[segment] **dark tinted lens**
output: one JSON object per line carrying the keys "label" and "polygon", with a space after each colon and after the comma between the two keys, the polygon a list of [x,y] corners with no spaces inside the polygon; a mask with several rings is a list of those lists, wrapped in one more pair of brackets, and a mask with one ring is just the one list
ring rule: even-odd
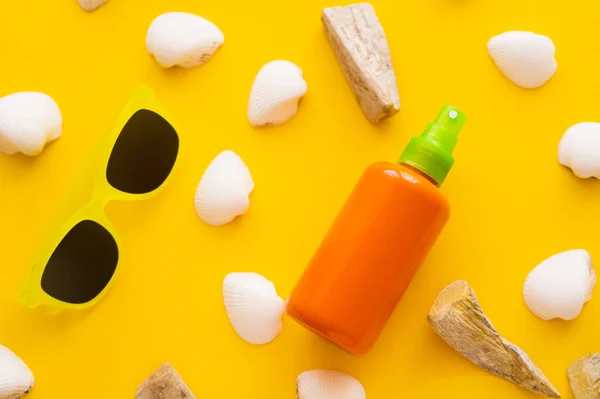
{"label": "dark tinted lens", "polygon": [[64,302],[79,304],[88,302],[97,296],[106,286],[114,274],[118,261],[118,247],[112,235],[101,225],[90,220],[84,220],[74,226],[58,245],[47,264],[41,280],[42,289],[51,296]]}
{"label": "dark tinted lens", "polygon": [[166,120],[156,113],[148,110],[143,109],[136,112],[125,125],[116,142],[110,157],[107,168],[107,179],[110,184],[117,189],[128,193],[139,194],[147,193],[156,189],[166,180],[174,165],[177,157],[179,145],[179,139],[175,130]]}

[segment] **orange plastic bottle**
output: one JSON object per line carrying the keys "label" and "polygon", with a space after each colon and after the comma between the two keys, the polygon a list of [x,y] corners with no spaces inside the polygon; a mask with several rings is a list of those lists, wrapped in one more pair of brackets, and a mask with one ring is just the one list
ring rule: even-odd
{"label": "orange plastic bottle", "polygon": [[452,151],[457,142],[457,136],[467,118],[461,112],[446,105],[433,123],[429,125],[423,134],[412,139],[397,164],[386,162],[376,163],[367,168],[288,299],[287,312],[296,321],[356,356],[366,355],[376,341],[396,305],[449,218],[450,208],[448,201],[438,189],[453,164]]}

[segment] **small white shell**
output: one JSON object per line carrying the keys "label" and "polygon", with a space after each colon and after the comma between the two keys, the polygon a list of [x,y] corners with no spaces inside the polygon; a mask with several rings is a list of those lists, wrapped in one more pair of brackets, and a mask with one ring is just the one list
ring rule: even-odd
{"label": "small white shell", "polygon": [[8,349],[0,345],[0,398],[5,399],[20,399],[27,395],[33,388],[34,382],[34,378],[30,370],[21,359]]}
{"label": "small white shell", "polygon": [[302,76],[302,70],[292,62],[279,60],[270,62],[261,68],[256,77],[251,90],[248,108],[248,117],[251,125],[255,127],[269,125],[279,125],[289,120],[296,114],[299,100],[307,92],[307,85]]}
{"label": "small white shell", "polygon": [[45,94],[37,92],[20,92],[0,98],[0,151],[10,155],[19,152],[32,156],[38,155],[43,149],[45,144],[56,139],[61,136],[63,119],[59,107],[53,99]]}
{"label": "small white shell", "polygon": [[82,8],[87,11],[93,11],[108,2],[108,0],[78,0],[79,3]]}
{"label": "small white shell", "polygon": [[282,317],[285,307],[283,299],[279,297],[272,282],[257,273],[230,273],[225,278],[223,284],[223,294],[226,311],[232,325],[237,334],[246,342],[257,345],[265,344],[275,339],[279,334],[282,328]]}
{"label": "small white shell", "polygon": [[558,157],[560,163],[565,166],[571,169],[576,176],[582,178],[594,177],[600,180],[600,123],[590,122],[584,122],[573,125],[565,132],[559,144]]}
{"label": "small white shell", "polygon": [[197,214],[202,220],[211,225],[218,226],[229,223],[236,217],[245,213],[249,207],[249,196],[255,187],[248,168],[239,156],[232,151],[227,150],[219,154],[211,163],[206,170],[197,188],[194,201]]}
{"label": "small white shell", "polygon": [[559,318],[566,320],[571,320],[577,317],[580,313],[584,304],[589,301],[596,282],[596,276],[593,268],[590,254],[586,250],[577,249],[556,254],[542,262],[530,272],[524,284],[523,291],[524,300],[532,313],[544,320]]}
{"label": "small white shell", "polygon": [[169,68],[176,65],[188,68],[199,66],[207,62],[224,42],[224,35],[215,24],[197,15],[181,12],[170,12],[161,15],[154,19],[147,32],[146,41],[147,51],[154,56],[159,65],[164,68]]}
{"label": "small white shell", "polygon": [[315,370],[304,372],[297,377],[297,399],[365,399],[366,395],[365,390],[358,380],[346,374],[337,371],[325,370]]}
{"label": "small white shell", "polygon": [[510,80],[517,85],[524,88],[536,88],[543,85],[552,78],[556,71],[557,65],[555,58],[555,46],[551,39],[545,36],[530,32],[516,31],[509,31],[494,37],[487,44],[489,53],[502,73]]}

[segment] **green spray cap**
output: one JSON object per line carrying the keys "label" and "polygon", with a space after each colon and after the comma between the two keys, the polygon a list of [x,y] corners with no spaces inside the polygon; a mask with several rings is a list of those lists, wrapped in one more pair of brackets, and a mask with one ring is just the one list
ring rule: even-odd
{"label": "green spray cap", "polygon": [[424,173],[437,183],[438,187],[442,184],[454,163],[452,153],[457,143],[457,137],[466,120],[466,115],[457,109],[448,105],[445,105],[435,119],[433,123],[429,124],[422,134],[411,139],[400,158],[399,163],[410,165]]}

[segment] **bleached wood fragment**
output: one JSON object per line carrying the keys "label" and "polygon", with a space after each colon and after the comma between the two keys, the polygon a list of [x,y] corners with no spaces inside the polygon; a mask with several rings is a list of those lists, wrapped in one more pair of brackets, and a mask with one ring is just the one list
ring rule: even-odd
{"label": "bleached wood fragment", "polygon": [[136,393],[136,399],[197,399],[182,379],[179,374],[169,363],[165,363],[156,371],[146,379],[138,389]]}
{"label": "bleached wood fragment", "polygon": [[327,35],[344,73],[368,120],[376,124],[396,114],[400,108],[400,103],[396,79],[392,65],[392,59],[384,31],[371,4],[367,3],[360,3],[342,7],[333,7],[324,9],[322,19]]}
{"label": "bleached wood fragment", "polygon": [[527,390],[553,398],[560,398],[560,395],[545,376],[522,350],[499,335],[483,311],[472,289],[466,281],[456,281],[442,290],[435,301],[428,315],[428,320],[436,332],[451,346],[465,357],[480,367],[506,379]]}

